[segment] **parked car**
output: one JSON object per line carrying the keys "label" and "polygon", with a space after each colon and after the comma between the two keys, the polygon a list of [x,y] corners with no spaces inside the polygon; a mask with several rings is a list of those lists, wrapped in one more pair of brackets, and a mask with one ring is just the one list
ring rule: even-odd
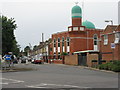
{"label": "parked car", "polygon": [[21,57],[21,63],[26,63],[27,58],[28,57],[25,56]]}
{"label": "parked car", "polygon": [[34,63],[34,60],[36,60],[32,58],[31,63],[35,64]]}
{"label": "parked car", "polygon": [[41,60],[37,60],[33,59],[31,63],[36,64],[43,64],[43,61]]}

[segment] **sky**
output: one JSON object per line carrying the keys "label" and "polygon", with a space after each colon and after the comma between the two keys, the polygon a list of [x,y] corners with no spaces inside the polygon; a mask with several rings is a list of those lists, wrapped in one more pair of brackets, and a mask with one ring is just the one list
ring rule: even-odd
{"label": "sky", "polygon": [[50,36],[54,33],[65,31],[67,31],[68,26],[71,26],[71,10],[72,8],[75,4],[75,2],[79,2],[78,4],[82,9],[82,19],[83,21],[87,20],[92,22],[93,24],[94,22],[95,27],[99,29],[105,29],[106,26],[110,24],[111,23],[106,23],[105,20],[113,20],[114,25],[118,25],[118,2],[119,0],[5,0],[1,2],[0,7],[2,7],[1,13],[5,16],[14,18],[18,27],[15,31],[16,40],[21,47],[21,50],[30,43],[32,46],[37,45],[42,41],[41,36],[42,38],[42,33],[44,33],[44,40],[46,40],[52,37]]}

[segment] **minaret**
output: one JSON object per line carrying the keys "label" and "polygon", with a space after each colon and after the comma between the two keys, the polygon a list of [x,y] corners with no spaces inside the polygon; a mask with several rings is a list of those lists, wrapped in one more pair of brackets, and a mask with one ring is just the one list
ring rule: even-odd
{"label": "minaret", "polygon": [[82,11],[81,7],[77,5],[78,3],[77,1],[76,4],[72,9],[72,26],[81,26],[82,24]]}

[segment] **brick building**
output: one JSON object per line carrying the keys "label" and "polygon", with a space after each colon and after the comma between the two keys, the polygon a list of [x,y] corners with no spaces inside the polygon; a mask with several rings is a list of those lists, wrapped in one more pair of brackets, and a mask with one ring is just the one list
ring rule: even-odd
{"label": "brick building", "polygon": [[55,58],[56,60],[60,60],[61,59],[60,54],[64,52],[70,54],[68,55],[72,55],[74,52],[88,50],[93,50],[98,51],[99,49],[100,32],[102,32],[102,30],[100,29],[95,29],[95,28],[94,24],[88,21],[86,21],[82,22],[82,12],[81,8],[77,5],[72,8],[72,26],[69,26],[67,31],[63,32],[59,32],[59,33],[52,34],[52,43],[50,45],[51,51],[50,49],[51,60],[52,58],[55,62]]}
{"label": "brick building", "polygon": [[107,60],[109,62],[111,60],[120,60],[120,25],[117,26],[113,25],[108,25],[105,29],[101,34],[101,40],[100,51],[102,55],[102,60]]}

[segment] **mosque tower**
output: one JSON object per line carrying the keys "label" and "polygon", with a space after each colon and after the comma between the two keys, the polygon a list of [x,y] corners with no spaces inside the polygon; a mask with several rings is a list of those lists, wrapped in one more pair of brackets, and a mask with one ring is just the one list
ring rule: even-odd
{"label": "mosque tower", "polygon": [[72,26],[81,26],[82,24],[82,11],[81,7],[77,5],[77,2],[76,4],[72,9]]}

